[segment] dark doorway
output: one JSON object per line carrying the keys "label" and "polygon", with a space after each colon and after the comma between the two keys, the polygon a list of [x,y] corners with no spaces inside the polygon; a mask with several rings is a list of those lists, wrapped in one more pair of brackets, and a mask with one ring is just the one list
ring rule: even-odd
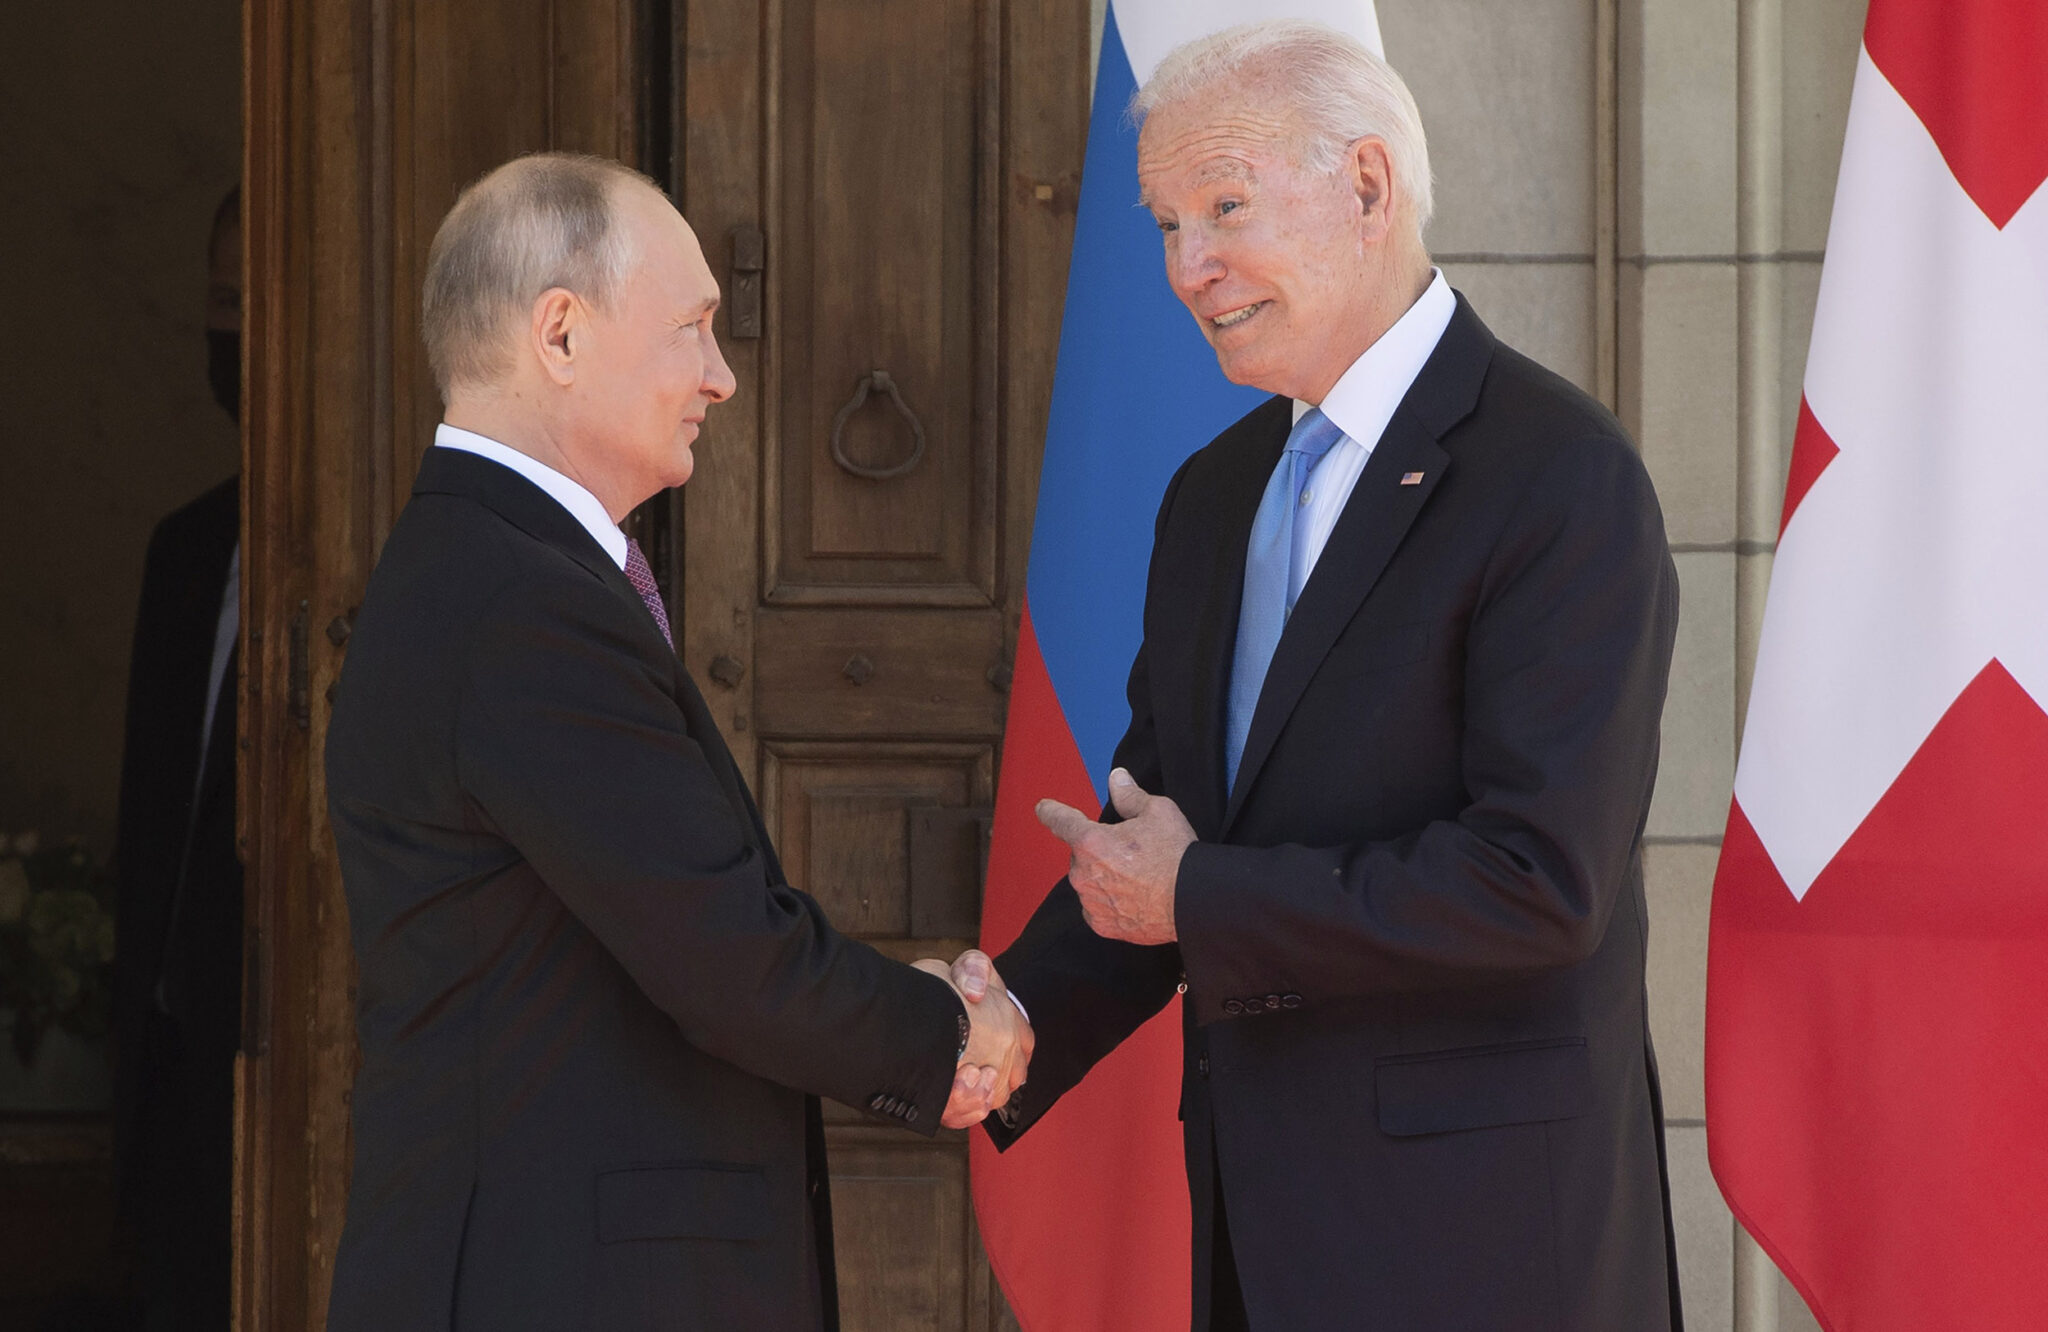
{"label": "dark doorway", "polygon": [[[242,259],[238,236],[215,235],[215,218],[241,170],[241,7],[237,0],[17,7],[0,44],[0,244],[13,260],[17,315],[5,333],[8,408],[0,429],[0,1327],[35,1329],[134,1325],[134,1244],[116,1245],[117,1088],[133,1086],[144,1060],[116,1048],[116,994],[145,954],[103,961],[117,933],[122,774],[133,659],[190,711],[192,769],[163,779],[180,793],[159,817],[174,822],[191,810],[207,685],[205,660],[189,690],[178,691],[160,664],[164,623],[204,638],[203,659],[220,625],[225,570],[193,571],[214,585],[202,611],[169,612],[138,644],[146,553],[159,524],[228,484],[224,567],[235,528],[239,351],[230,337]],[[190,1107],[200,1134],[219,1141],[205,1223],[218,1242],[207,1279],[225,1297],[231,1043],[206,1108]],[[231,1002],[238,988],[239,960],[198,958]],[[217,905],[239,907],[239,883],[215,882]],[[223,846],[232,864],[232,778]]]}

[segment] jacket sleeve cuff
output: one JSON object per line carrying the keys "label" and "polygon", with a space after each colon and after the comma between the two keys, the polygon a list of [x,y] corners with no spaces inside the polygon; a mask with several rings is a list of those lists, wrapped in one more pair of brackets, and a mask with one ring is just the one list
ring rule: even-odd
{"label": "jacket sleeve cuff", "polygon": [[[923,1049],[912,1056],[915,1061],[904,1086],[879,1086],[853,1105],[885,1120],[927,1136],[936,1133],[951,1093],[953,1078],[970,1024],[961,1000],[946,982],[917,971],[918,998],[922,1007],[924,982],[933,987],[930,1025],[920,1013],[916,1041]],[[913,1032],[902,1033],[906,1043],[913,1039]]]}
{"label": "jacket sleeve cuff", "polygon": [[1271,854],[1261,849],[1198,841],[1186,848],[1176,880],[1175,922],[1187,987],[1184,1003],[1196,1024],[1300,1008],[1307,1001],[1284,967],[1264,959],[1271,950],[1262,946],[1258,924],[1259,904],[1273,871]]}

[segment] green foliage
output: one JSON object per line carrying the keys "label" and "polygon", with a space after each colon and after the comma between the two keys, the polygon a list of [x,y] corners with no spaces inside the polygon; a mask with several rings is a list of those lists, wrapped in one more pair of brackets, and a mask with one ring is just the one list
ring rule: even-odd
{"label": "green foliage", "polygon": [[110,875],[77,844],[41,846],[29,835],[0,842],[0,1009],[13,1013],[13,1047],[23,1064],[32,1064],[47,1032],[54,1026],[91,1041],[106,1037],[110,1020],[115,933]]}

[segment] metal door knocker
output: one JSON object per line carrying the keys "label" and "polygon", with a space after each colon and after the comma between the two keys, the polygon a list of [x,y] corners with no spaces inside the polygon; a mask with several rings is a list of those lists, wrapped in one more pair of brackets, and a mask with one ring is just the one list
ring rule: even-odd
{"label": "metal door knocker", "polygon": [[[892,377],[885,370],[877,369],[860,379],[853,397],[835,414],[830,437],[831,455],[836,464],[850,474],[875,481],[889,480],[907,474],[918,465],[925,453],[926,439],[921,422],[908,405]],[[912,431],[914,444],[908,456],[900,462],[888,467],[872,467],[855,462],[844,452],[843,429],[850,416],[864,404],[873,390],[885,391]]]}

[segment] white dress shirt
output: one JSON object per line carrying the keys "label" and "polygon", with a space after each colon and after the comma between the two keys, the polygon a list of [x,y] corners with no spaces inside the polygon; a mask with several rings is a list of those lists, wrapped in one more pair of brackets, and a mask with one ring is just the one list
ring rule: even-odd
{"label": "white dress shirt", "polygon": [[[1296,584],[1289,591],[1298,597],[1388,422],[1440,341],[1455,310],[1455,299],[1441,272],[1433,269],[1430,285],[1401,318],[1355,360],[1335,384],[1319,407],[1343,434],[1309,476],[1294,529]],[[1292,405],[1297,422],[1313,405],[1299,400]]]}
{"label": "white dress shirt", "polygon": [[[184,846],[172,901],[170,931],[175,936],[183,911],[184,885],[205,788],[213,729],[224,690],[235,686],[227,677],[227,667],[239,635],[240,544],[237,538],[226,575],[211,654],[192,799],[188,815]],[[159,969],[152,997],[158,1013],[171,1013],[167,994],[168,962]]]}
{"label": "white dress shirt", "polygon": [[443,423],[436,429],[435,446],[461,450],[492,460],[520,474],[554,499],[591,534],[617,567],[623,571],[627,562],[627,538],[600,501],[578,482],[515,449],[475,433]]}
{"label": "white dress shirt", "polygon": [[[238,638],[239,624],[240,546],[238,538],[231,557],[216,622],[216,631],[209,668],[207,692],[200,737],[198,773],[194,781],[203,786],[214,722],[230,656]],[[196,786],[193,807],[195,819],[198,811],[199,791]]]}

